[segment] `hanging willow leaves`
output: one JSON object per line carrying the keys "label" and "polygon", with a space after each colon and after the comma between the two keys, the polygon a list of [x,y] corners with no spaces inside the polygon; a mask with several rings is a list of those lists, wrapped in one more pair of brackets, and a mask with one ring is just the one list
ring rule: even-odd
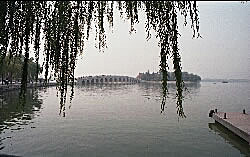
{"label": "hanging willow leaves", "polygon": [[84,50],[84,44],[89,38],[90,30],[94,29],[96,33],[95,35],[96,45],[100,51],[104,51],[107,46],[106,39],[107,38],[105,28],[107,23],[111,29],[114,24],[113,16],[115,7],[123,18],[130,22],[130,33],[136,31],[134,25],[139,23],[139,12],[146,14],[146,21],[145,25],[148,41],[151,37],[151,31],[154,31],[158,40],[158,45],[160,48],[160,69],[163,75],[162,83],[163,95],[161,110],[164,111],[167,93],[167,73],[169,69],[167,61],[171,59],[174,65],[174,71],[176,78],[176,82],[177,112],[180,117],[185,117],[182,106],[184,82],[182,81],[181,70],[181,57],[179,52],[178,43],[179,32],[178,31],[178,16],[184,17],[184,23],[186,26],[189,16],[191,29],[193,30],[193,37],[199,37],[199,24],[198,11],[196,2],[186,1],[119,1],[115,2],[111,1],[0,1],[0,48],[1,62],[7,55],[11,57],[21,55],[25,55],[22,73],[22,88],[21,93],[25,93],[27,82],[27,76],[28,62],[30,54],[34,52],[37,65],[41,54],[44,58],[43,66],[46,82],[49,80],[49,76],[53,74],[59,84],[57,87],[60,97],[61,108],[60,112],[65,110],[66,97],[68,86],[71,86],[72,93],[70,100],[73,98],[74,76],[74,72],[78,56],[82,54]]}

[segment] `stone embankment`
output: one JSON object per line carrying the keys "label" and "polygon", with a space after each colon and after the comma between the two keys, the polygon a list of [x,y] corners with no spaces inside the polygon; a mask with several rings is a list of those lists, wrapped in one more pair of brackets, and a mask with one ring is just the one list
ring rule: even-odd
{"label": "stone embankment", "polygon": [[[11,84],[7,85],[0,85],[0,92],[5,92],[10,91],[17,90],[21,89],[21,84]],[[45,84],[43,83],[29,83],[27,84],[27,88],[43,87],[55,86],[58,84],[55,82],[51,83],[53,82]]]}

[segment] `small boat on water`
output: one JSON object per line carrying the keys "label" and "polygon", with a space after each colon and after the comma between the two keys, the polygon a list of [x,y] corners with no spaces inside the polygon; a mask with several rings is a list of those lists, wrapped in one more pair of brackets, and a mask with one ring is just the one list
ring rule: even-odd
{"label": "small boat on water", "polygon": [[222,83],[228,83],[228,81],[222,81]]}

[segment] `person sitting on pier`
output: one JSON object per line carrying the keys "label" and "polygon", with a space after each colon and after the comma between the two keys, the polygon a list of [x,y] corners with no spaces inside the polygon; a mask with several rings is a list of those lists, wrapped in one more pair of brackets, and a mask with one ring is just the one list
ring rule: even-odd
{"label": "person sitting on pier", "polygon": [[209,115],[209,117],[212,117],[215,112],[214,110],[210,110]]}

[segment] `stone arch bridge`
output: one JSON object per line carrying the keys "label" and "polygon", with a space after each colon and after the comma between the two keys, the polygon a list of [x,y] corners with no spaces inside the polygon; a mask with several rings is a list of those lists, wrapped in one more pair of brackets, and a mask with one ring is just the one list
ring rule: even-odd
{"label": "stone arch bridge", "polygon": [[131,77],[127,76],[123,76],[107,75],[100,75],[98,76],[88,76],[78,77],[77,80],[77,84],[81,85],[96,84],[131,84],[138,83],[139,81],[138,79]]}

